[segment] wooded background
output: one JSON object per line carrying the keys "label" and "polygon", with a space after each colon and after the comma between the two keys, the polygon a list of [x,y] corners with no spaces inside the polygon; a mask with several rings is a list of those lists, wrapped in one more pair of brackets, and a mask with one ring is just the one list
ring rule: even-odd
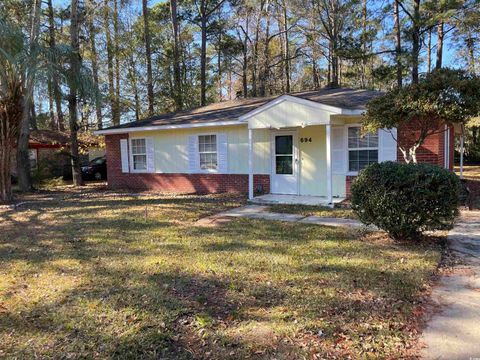
{"label": "wooded background", "polygon": [[[53,4],[51,0],[3,0],[0,4],[0,13],[23,29],[28,36],[32,36],[32,18],[38,10],[39,17],[38,38],[39,43],[60,53],[79,48],[78,63],[74,61],[75,72],[81,72],[90,82],[84,91],[79,91],[78,112],[80,129],[100,128],[129,121],[138,120],[155,114],[192,108],[214,102],[244,97],[272,95],[327,86],[337,86],[385,90],[403,82],[417,81],[419,73],[441,67],[446,45],[455,59],[453,65],[475,72],[479,70],[478,60],[480,25],[480,14],[477,1],[393,0],[177,0],[152,3],[127,0],[72,0],[78,12],[72,24],[72,3],[66,1]],[[54,72],[35,81],[31,115],[32,128],[50,128],[64,130],[70,116],[67,111],[71,84]],[[71,64],[68,57],[58,56],[53,61],[67,72]],[[71,42],[71,30],[79,35],[77,44]]]}

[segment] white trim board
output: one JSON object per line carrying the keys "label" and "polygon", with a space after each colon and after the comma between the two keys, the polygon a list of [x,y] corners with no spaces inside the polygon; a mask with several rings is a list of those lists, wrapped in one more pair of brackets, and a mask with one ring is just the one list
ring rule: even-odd
{"label": "white trim board", "polygon": [[164,125],[137,127],[133,127],[113,129],[98,130],[93,133],[96,135],[100,135],[121,134],[126,133],[147,131],[166,130],[178,129],[201,128],[208,127],[225,126],[246,125],[246,123],[234,120],[236,121],[222,121],[216,122],[194,123],[187,124],[169,125]]}

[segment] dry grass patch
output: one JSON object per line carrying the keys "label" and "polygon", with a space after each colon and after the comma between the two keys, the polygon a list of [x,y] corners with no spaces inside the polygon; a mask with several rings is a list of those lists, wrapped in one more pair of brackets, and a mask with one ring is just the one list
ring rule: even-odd
{"label": "dry grass patch", "polygon": [[415,337],[414,316],[426,286],[440,259],[439,247],[436,243],[420,244],[395,244],[387,239],[364,239],[361,234],[347,230],[300,224],[237,218],[212,229],[192,226],[198,219],[238,205],[238,199],[226,196],[149,196],[145,197],[115,196],[100,193],[71,197],[60,191],[18,210],[0,210],[0,358],[158,358],[175,359],[208,358],[216,359],[263,358],[287,359],[318,356],[322,358],[400,357],[406,355]]}
{"label": "dry grass patch", "polygon": [[[463,173],[465,178],[468,179],[476,180],[480,180],[480,166],[478,165],[464,165]],[[455,165],[454,170],[457,174],[458,175],[460,175],[460,167]]]}
{"label": "dry grass patch", "polygon": [[347,208],[331,208],[322,206],[304,205],[287,205],[280,204],[276,205],[272,205],[268,208],[270,212],[285,213],[297,214],[305,216],[310,216],[329,217],[351,219],[356,219],[357,217],[351,209]]}

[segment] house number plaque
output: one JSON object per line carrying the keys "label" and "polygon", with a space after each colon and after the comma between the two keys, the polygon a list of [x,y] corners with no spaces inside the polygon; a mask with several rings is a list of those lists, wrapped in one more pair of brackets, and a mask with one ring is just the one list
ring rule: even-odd
{"label": "house number plaque", "polygon": [[303,143],[310,142],[310,143],[312,142],[312,138],[302,137],[304,138],[300,138],[300,142]]}

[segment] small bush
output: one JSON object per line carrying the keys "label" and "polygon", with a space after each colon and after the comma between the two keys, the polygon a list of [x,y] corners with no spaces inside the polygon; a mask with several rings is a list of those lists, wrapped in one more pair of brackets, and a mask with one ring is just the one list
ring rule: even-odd
{"label": "small bush", "polygon": [[361,171],[352,185],[352,208],[362,222],[366,224],[373,224],[379,228],[385,230],[393,239],[414,239],[426,230],[440,230],[452,228],[454,220],[458,213],[458,208],[460,181],[454,173],[433,165],[423,164],[407,164],[391,162],[373,164]]}

